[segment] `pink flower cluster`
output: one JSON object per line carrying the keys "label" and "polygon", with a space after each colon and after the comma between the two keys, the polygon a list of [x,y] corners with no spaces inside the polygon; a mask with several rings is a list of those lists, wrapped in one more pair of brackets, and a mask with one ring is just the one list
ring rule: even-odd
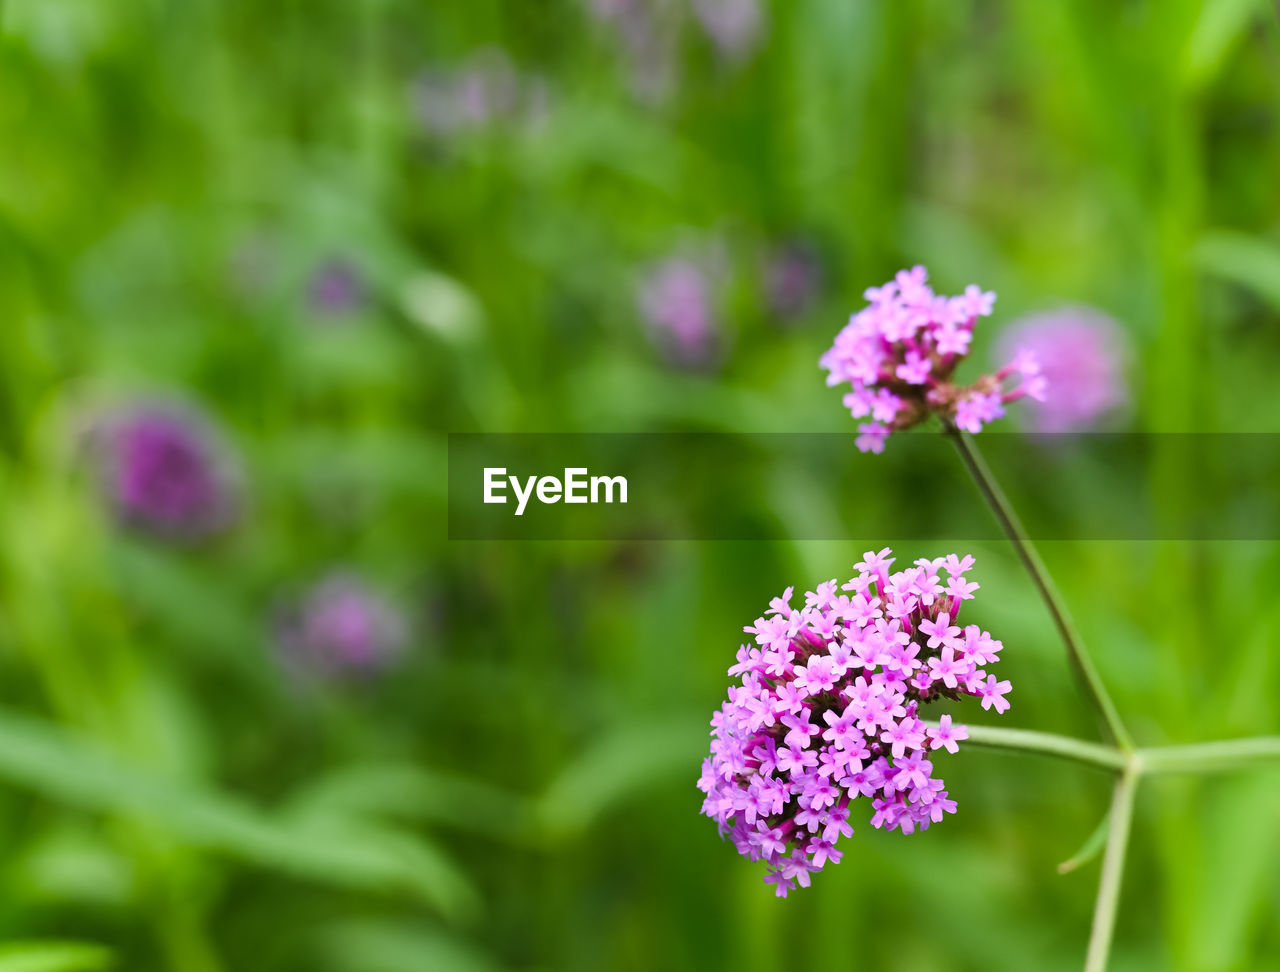
{"label": "pink flower cluster", "polygon": [[[968,355],[976,320],[991,315],[996,295],[971,284],[960,296],[936,295],[928,285],[924,266],[898,272],[893,280],[864,292],[869,305],[855,313],[820,360],[830,387],[849,382],[853,388],[842,400],[855,417],[872,419],[859,425],[856,446],[862,451],[881,452],[892,431],[910,428],[935,413],[966,431],[977,433],[983,425],[1004,416],[1004,405],[1025,396],[1043,401],[1047,385],[1033,353],[1020,350],[1007,367],[968,386],[958,386],[951,380],[956,367]],[[1018,383],[1006,389],[1005,381],[1016,374]]]}
{"label": "pink flower cluster", "polygon": [[1005,712],[1010,684],[985,671],[998,657],[1003,645],[977,626],[955,624],[962,602],[973,598],[979,584],[965,579],[974,562],[971,556],[917,560],[913,566],[891,574],[892,550],[885,548],[855,564],[856,576],[840,587],[835,578],[806,593],[803,609],[791,606],[792,587],[773,600],[767,613],[745,628],[756,644],[742,646],[728,674],[741,677],[712,721],[712,748],[697,786],[706,794],[702,809],[750,860],[764,860],[771,868],[765,878],[783,898],[797,884],[808,887],[812,873],[843,857],[837,841],[852,834],[850,804],[860,796],[871,799],[871,825],[910,834],[956,811],[942,780],[934,777],[930,755],[939,748],[954,754],[968,731],[944,714],[933,727],[918,718],[919,706],[942,699],[979,698],[983,707]]}

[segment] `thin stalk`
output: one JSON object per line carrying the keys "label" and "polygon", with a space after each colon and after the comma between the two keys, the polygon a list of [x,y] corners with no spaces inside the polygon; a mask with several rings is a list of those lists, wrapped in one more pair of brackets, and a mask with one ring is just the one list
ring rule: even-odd
{"label": "thin stalk", "polygon": [[1043,562],[1016,514],[970,436],[944,420],[944,429],[954,442],[965,464],[1012,544],[1046,605],[1074,666],[1084,681],[1093,702],[1117,745],[1124,751],[1133,750],[1133,742],[1120,717],[1070,618],[1066,608]]}
{"label": "thin stalk", "polygon": [[[1053,756],[1117,772],[1129,770],[1146,775],[1185,773],[1204,774],[1264,767],[1269,762],[1280,770],[1280,736],[1256,737],[1182,745],[1141,748],[1128,753],[1116,747],[1045,732],[989,726],[967,725],[967,743],[983,748]],[[927,726],[937,728],[937,722],[925,720]]]}
{"label": "thin stalk", "polygon": [[968,743],[985,748],[1032,753],[1057,757],[1116,772],[1124,771],[1130,765],[1127,755],[1116,747],[1043,732],[985,726],[967,725]]}
{"label": "thin stalk", "polygon": [[1153,774],[1225,772],[1258,767],[1260,763],[1271,762],[1280,769],[1280,737],[1257,737],[1250,738],[1144,749],[1138,751],[1144,772]]}
{"label": "thin stalk", "polygon": [[1108,959],[1119,899],[1137,783],[1140,774],[1138,760],[1131,759],[1115,785],[1111,807],[1110,822],[1100,881],[1084,968],[1086,972],[1104,972]]}

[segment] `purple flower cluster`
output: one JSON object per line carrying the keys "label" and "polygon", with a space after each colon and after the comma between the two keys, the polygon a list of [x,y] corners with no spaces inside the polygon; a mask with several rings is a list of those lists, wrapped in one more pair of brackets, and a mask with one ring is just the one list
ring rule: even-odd
{"label": "purple flower cluster", "polygon": [[971,556],[916,560],[915,566],[890,574],[891,549],[885,548],[854,565],[857,575],[838,588],[835,578],[806,593],[803,609],[794,609],[790,587],[745,631],[754,636],[755,645],[742,645],[728,674],[741,677],[711,721],[713,742],[697,786],[707,795],[702,807],[744,856],[770,865],[765,879],[782,898],[797,884],[808,887],[812,873],[843,857],[837,841],[852,834],[850,804],[860,796],[871,798],[871,825],[912,834],[956,810],[928,756],[939,748],[954,754],[968,731],[944,714],[933,727],[918,718],[919,706],[942,699],[979,698],[984,709],[1007,710],[1009,686],[984,668],[997,661],[1003,645],[977,626],[955,624],[962,602],[973,598],[979,585],[964,578],[975,562]]}
{"label": "purple flower cluster", "polygon": [[768,27],[764,5],[757,0],[584,0],[592,19],[616,37],[629,63],[634,93],[648,101],[663,100],[671,94],[678,80],[677,66],[682,37],[690,23],[706,38],[721,64],[732,67],[745,63],[759,50],[767,38]]}
{"label": "purple flower cluster", "polygon": [[433,137],[446,138],[502,127],[512,128],[522,123],[538,123],[545,113],[548,93],[543,79],[522,74],[504,49],[484,48],[475,52],[464,62],[452,68],[435,66],[421,73],[412,84],[409,94],[413,112],[423,131]]}
{"label": "purple flower cluster", "polygon": [[656,4],[649,0],[588,0],[588,9],[594,19],[613,34],[623,47],[630,69],[632,88],[637,95],[647,101],[657,101],[666,97],[673,82],[675,27],[665,4]]}
{"label": "purple flower cluster", "polygon": [[329,318],[337,318],[352,314],[366,304],[367,294],[365,278],[357,264],[349,260],[341,258],[329,258],[321,263],[313,273],[308,284],[308,301],[312,309],[319,314]]}
{"label": "purple flower cluster", "polygon": [[390,603],[356,576],[336,571],[315,584],[296,601],[281,611],[277,626],[277,639],[288,661],[310,670],[334,674],[342,672],[372,672],[384,667],[399,653],[405,638],[405,620]]}
{"label": "purple flower cluster", "polygon": [[[853,315],[819,363],[828,372],[827,385],[834,386],[848,382],[853,388],[843,400],[855,418],[870,417],[871,421],[860,424],[856,446],[862,451],[881,452],[891,432],[910,428],[935,413],[972,433],[1004,415],[1004,405],[1025,396],[1043,401],[1047,383],[1032,352],[1019,351],[1007,367],[968,386],[958,386],[951,380],[957,365],[968,355],[976,321],[991,314],[996,295],[971,284],[960,296],[936,295],[928,285],[924,266],[900,271],[892,281],[864,292],[869,305]],[[1007,389],[1004,382],[1016,374],[1019,383]]]}
{"label": "purple flower cluster", "polygon": [[106,492],[120,519],[135,527],[175,539],[193,540],[206,537],[228,524],[236,508],[236,493],[231,459],[205,418],[187,408],[144,402],[107,417],[102,425],[99,441]]}

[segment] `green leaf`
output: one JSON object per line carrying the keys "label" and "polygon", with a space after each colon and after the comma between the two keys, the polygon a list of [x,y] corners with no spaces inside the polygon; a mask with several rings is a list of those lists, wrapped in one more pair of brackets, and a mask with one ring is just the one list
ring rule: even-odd
{"label": "green leaf", "polygon": [[319,937],[316,960],[321,968],[338,972],[418,972],[423,969],[444,970],[451,972],[493,972],[499,967],[476,949],[439,929],[406,923],[369,919],[343,922],[326,929]]}
{"label": "green leaf", "polygon": [[247,672],[261,669],[262,626],[257,619],[251,619],[237,602],[225,580],[208,571],[129,538],[122,538],[111,548],[111,567],[120,581],[120,590],[150,618],[156,619],[177,642],[220,662]]}
{"label": "green leaf", "polygon": [[1248,289],[1280,312],[1280,245],[1262,238],[1238,232],[1221,230],[1208,232],[1200,240],[1194,251],[1194,262],[1206,273]]}
{"label": "green leaf", "polygon": [[1185,48],[1182,69],[1184,81],[1191,87],[1199,88],[1210,84],[1220,71],[1232,49],[1241,39],[1255,16],[1268,10],[1264,0],[1204,0],[1199,16],[1190,34]]}
{"label": "green leaf", "polygon": [[1280,830],[1276,825],[1280,804],[1277,794],[1280,774],[1272,772],[1218,782],[1209,793],[1203,830],[1206,852],[1197,887],[1196,919],[1188,934],[1189,968],[1222,969],[1254,967],[1255,944],[1268,923],[1268,896],[1274,885],[1280,851]]}
{"label": "green leaf", "polygon": [[70,942],[51,942],[14,942],[0,945],[0,972],[93,972],[110,968],[113,964],[112,952],[98,945]]}
{"label": "green leaf", "polygon": [[609,808],[668,780],[683,779],[692,784],[706,745],[706,719],[679,715],[659,722],[628,727],[605,737],[571,763],[550,786],[538,803],[537,815],[546,832],[553,837],[562,837],[585,829]]}
{"label": "green leaf", "polygon": [[310,783],[291,799],[287,813],[300,819],[338,815],[344,817],[381,819],[390,818],[442,824],[517,841],[527,840],[533,830],[532,809],[525,797],[490,785],[449,774],[410,765],[363,765],[341,768]]}
{"label": "green leaf", "polygon": [[400,295],[401,305],[406,316],[418,326],[452,343],[461,343],[475,338],[483,330],[484,312],[476,297],[456,280],[443,274],[423,268],[411,275],[403,284]]}
{"label": "green leaf", "polygon": [[1085,841],[1081,848],[1070,858],[1057,865],[1058,874],[1064,875],[1073,871],[1093,860],[1102,850],[1106,844],[1110,821],[1110,813],[1109,808],[1094,830]]}
{"label": "green leaf", "polygon": [[166,778],[125,763],[115,756],[50,724],[0,713],[0,778],[36,791],[56,801],[94,811],[118,813],[143,821],[176,836],[192,847],[214,851],[272,870],[347,888],[409,894],[454,917],[474,909],[477,895],[467,880],[443,854],[424,840],[393,828],[333,817],[307,821],[307,827],[277,819],[237,798]]}
{"label": "green leaf", "polygon": [[73,821],[68,819],[55,822],[53,826],[29,840],[26,847],[9,858],[7,871],[25,895],[41,901],[57,901],[60,907],[126,907],[137,893],[135,864],[113,845],[102,827],[93,825],[93,821]]}

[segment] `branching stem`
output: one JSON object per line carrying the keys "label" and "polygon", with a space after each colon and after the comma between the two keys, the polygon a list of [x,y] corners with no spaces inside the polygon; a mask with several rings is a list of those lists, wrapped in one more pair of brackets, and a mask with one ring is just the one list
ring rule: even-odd
{"label": "branching stem", "polygon": [[1117,746],[1126,751],[1133,750],[1133,742],[1092,661],[1085,649],[1046,567],[1015,512],[970,436],[945,419],[944,430],[953,440],[965,464],[1012,544],[1047,607],[1072,662]]}
{"label": "branching stem", "polygon": [[1121,772],[1126,767],[1126,753],[1113,746],[1081,740],[1070,737],[1034,731],[985,726],[968,725],[968,742],[986,748],[1032,753],[1053,756],[1075,761],[1114,772]]}
{"label": "branching stem", "polygon": [[[1138,776],[1166,775],[1180,773],[1204,774],[1266,768],[1268,763],[1280,770],[1280,737],[1254,737],[1192,744],[1140,748],[1127,753],[1117,747],[1045,732],[980,725],[968,725],[966,743],[983,748],[1058,757],[1117,773],[1129,771]],[[926,725],[936,728],[937,722],[926,721]]]}
{"label": "branching stem", "polygon": [[1107,825],[1106,844],[1084,972],[1103,972],[1107,964],[1115,922],[1138,781],[1145,775],[1180,773],[1205,774],[1243,769],[1270,762],[1280,766],[1280,737],[1265,737],[1136,749],[1074,625],[1045,565],[1014,510],[970,436],[944,418],[943,427],[1025,567],[1050,614],[1072,662],[1115,745],[1111,745],[1035,731],[968,725],[968,740],[976,746],[1057,757],[1112,772],[1116,777]]}
{"label": "branching stem", "polygon": [[1085,972],[1104,972],[1107,964],[1118,905],[1136,789],[1140,773],[1138,761],[1132,759],[1116,781],[1113,793],[1107,842],[1085,963]]}

